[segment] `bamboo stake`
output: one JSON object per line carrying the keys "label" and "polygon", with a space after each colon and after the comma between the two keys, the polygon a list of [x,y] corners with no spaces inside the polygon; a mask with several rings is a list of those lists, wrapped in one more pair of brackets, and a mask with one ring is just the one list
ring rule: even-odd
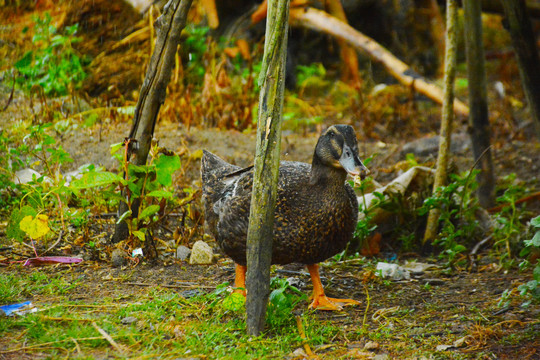
{"label": "bamboo stake", "polygon": [[[452,105],[454,100],[454,85],[456,62],[456,49],[457,43],[456,34],[457,12],[458,6],[456,0],[447,0],[447,21],[446,32],[445,55],[444,86],[444,93],[440,136],[439,149],[434,183],[433,188],[433,193],[436,193],[441,186],[445,185],[447,176],[448,153],[450,148],[453,117]],[[440,210],[435,208],[429,212],[423,243],[434,239],[437,233]]]}

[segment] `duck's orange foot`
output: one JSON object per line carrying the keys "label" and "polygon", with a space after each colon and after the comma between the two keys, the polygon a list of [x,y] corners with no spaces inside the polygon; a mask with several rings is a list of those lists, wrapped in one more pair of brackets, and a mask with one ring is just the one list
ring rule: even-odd
{"label": "duck's orange foot", "polygon": [[345,306],[351,306],[361,304],[358,301],[350,299],[340,299],[330,298],[324,295],[318,295],[320,296],[315,296],[312,302],[308,308],[311,309],[318,310],[337,311],[341,310]]}

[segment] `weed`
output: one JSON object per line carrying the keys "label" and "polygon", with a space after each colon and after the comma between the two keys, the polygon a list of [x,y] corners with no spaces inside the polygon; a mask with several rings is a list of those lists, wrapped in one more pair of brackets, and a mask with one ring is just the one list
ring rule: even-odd
{"label": "weed", "polygon": [[[41,175],[37,172],[29,182],[17,185],[10,183],[12,191],[19,191],[21,195],[19,206],[12,211],[7,231],[8,235],[12,238],[21,241],[27,232],[21,231],[20,226],[22,220],[28,216],[34,217],[43,212],[42,216],[55,214],[60,221],[60,226],[65,229],[64,220],[64,213],[67,203],[71,196],[71,191],[66,185],[66,181],[63,177],[60,170],[62,165],[72,161],[71,157],[62,147],[57,145],[56,140],[46,131],[51,127],[52,123],[32,125],[28,128],[29,133],[23,138],[23,144],[10,152],[10,158],[19,156],[19,162],[17,166],[21,167],[24,164],[29,164],[45,173]],[[54,231],[58,230],[58,224],[52,223]]]}
{"label": "weed", "polygon": [[273,289],[269,297],[267,312],[267,321],[271,328],[278,329],[288,323],[292,323],[295,319],[292,315],[292,311],[297,304],[302,301],[307,299],[306,295],[293,286],[285,279],[274,277],[271,280],[270,288]]}
{"label": "weed", "polygon": [[194,78],[189,80],[192,83],[197,83],[201,84],[205,73],[206,72],[203,59],[208,47],[208,35],[209,28],[205,26],[197,26],[190,24],[183,31],[188,35],[181,49],[183,59],[187,65],[186,68],[186,73]]}
{"label": "weed", "polygon": [[[533,279],[525,284],[519,286],[518,289],[521,295],[530,298],[522,304],[527,307],[532,302],[540,302],[540,261],[537,260],[533,272]],[[540,215],[530,220],[530,224],[534,231],[533,237],[529,240],[524,240],[524,248],[519,255],[524,257],[529,255],[533,252],[540,253]],[[528,260],[523,260],[520,264],[520,269],[524,270],[531,265]]]}
{"label": "weed", "polygon": [[326,75],[326,70],[321,63],[313,63],[307,66],[301,65],[296,66],[296,71],[297,85],[301,90],[302,93],[306,87],[313,86],[316,88],[326,87],[330,82],[323,80]]}
{"label": "weed", "polygon": [[523,231],[524,227],[520,221],[520,217],[523,213],[517,209],[516,202],[525,194],[526,189],[516,182],[516,174],[511,174],[503,178],[502,185],[505,189],[504,193],[497,198],[497,202],[505,205],[500,212],[496,214],[495,219],[497,226],[494,231],[495,247],[496,252],[501,253],[501,262],[506,263],[511,262],[513,251],[518,244],[519,238]]}
{"label": "weed", "polygon": [[34,17],[34,35],[32,41],[36,49],[28,52],[19,60],[15,63],[14,67],[21,76],[17,78],[17,83],[24,89],[29,92],[36,86],[42,89],[45,95],[56,96],[66,95],[71,91],[80,87],[86,75],[83,68],[86,61],[78,56],[72,45],[82,40],[75,36],[78,29],[78,24],[66,27],[64,34],[58,34],[55,26],[51,24],[51,15],[47,12],[43,18]]}
{"label": "weed", "polygon": [[420,216],[427,215],[430,210],[434,208],[440,210],[439,222],[441,225],[441,229],[437,238],[433,241],[433,245],[439,245],[442,249],[439,257],[447,261],[448,266],[453,267],[459,259],[461,254],[467,249],[467,245],[478,235],[479,227],[476,217],[476,212],[479,207],[477,200],[473,195],[478,183],[469,180],[474,177],[477,171],[471,171],[461,175],[453,174],[450,175],[451,182],[446,186],[441,187],[434,192],[433,195],[425,200],[423,205],[418,211]]}

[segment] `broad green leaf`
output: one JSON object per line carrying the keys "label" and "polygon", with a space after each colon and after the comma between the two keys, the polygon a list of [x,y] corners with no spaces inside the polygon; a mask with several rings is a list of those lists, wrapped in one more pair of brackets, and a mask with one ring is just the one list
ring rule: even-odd
{"label": "broad green leaf", "polygon": [[130,210],[128,210],[122,214],[117,221],[117,224],[121,223],[123,221],[127,218],[132,215],[132,211]]}
{"label": "broad green leaf", "polygon": [[12,211],[6,231],[7,238],[16,240],[21,241],[25,238],[26,233],[20,228],[20,223],[23,218],[27,216],[37,216],[37,211],[33,207],[26,205],[20,209],[16,209]]}
{"label": "broad green leaf", "polygon": [[156,190],[147,194],[147,196],[151,197],[164,198],[169,199],[173,197],[173,193],[169,191],[163,190]]}
{"label": "broad green leaf", "polygon": [[133,230],[132,234],[137,237],[140,241],[145,241],[145,235],[142,231],[138,230],[134,231]]}
{"label": "broad green leaf", "polygon": [[536,280],[540,282],[540,264],[537,264],[533,271],[533,278]]}
{"label": "broad green leaf", "polygon": [[110,147],[110,151],[111,155],[114,154],[124,146],[124,144],[122,143],[115,143],[117,144],[112,144]]}
{"label": "broad green leaf", "polygon": [[81,178],[72,182],[71,186],[77,189],[82,189],[91,188],[108,185],[116,183],[124,183],[125,181],[122,177],[116,174],[109,172],[92,172],[83,173],[83,175]]}
{"label": "broad green leaf", "polygon": [[531,221],[531,225],[535,227],[540,228],[540,216],[538,216],[534,218]]}
{"label": "broad green leaf", "polygon": [[32,66],[31,65],[33,58],[33,52],[31,51],[29,51],[25,53],[23,57],[14,64],[15,68],[19,70],[19,71],[30,66]]}
{"label": "broad green leaf", "polygon": [[228,310],[233,311],[237,311],[241,310],[244,307],[246,299],[241,293],[238,293],[234,292],[229,295],[223,300],[223,307]]}
{"label": "broad green leaf", "polygon": [[168,186],[172,185],[172,174],[181,167],[180,159],[178,155],[168,156],[161,153],[161,156],[155,160],[155,162],[157,173],[157,180],[160,184],[164,186]]}
{"label": "broad green leaf", "polygon": [[30,215],[26,216],[21,220],[20,224],[20,228],[33,239],[37,239],[45,235],[49,232],[48,221],[48,216],[40,214],[35,217]]}
{"label": "broad green leaf", "polygon": [[540,231],[537,231],[531,240],[532,245],[537,246],[535,247],[540,247]]}
{"label": "broad green leaf", "polygon": [[140,213],[139,218],[140,219],[144,219],[148,218],[159,211],[160,207],[159,205],[151,205],[147,207]]}
{"label": "broad green leaf", "polygon": [[290,301],[289,300],[285,294],[285,290],[284,288],[280,288],[272,291],[269,297],[269,303],[273,306],[274,306],[278,309],[285,309],[291,305]]}

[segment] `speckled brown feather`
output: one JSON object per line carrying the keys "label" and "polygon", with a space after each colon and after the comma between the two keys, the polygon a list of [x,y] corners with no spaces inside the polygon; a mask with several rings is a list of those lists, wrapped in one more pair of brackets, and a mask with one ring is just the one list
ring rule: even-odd
{"label": "speckled brown feather", "polygon": [[[325,138],[328,131],[319,140],[314,156],[313,166],[305,163],[284,161],[280,164],[274,227],[274,235],[272,259],[273,264],[301,263],[312,264],[322,261],[342,251],[351,239],[357,222],[358,204],[353,190],[345,181],[347,173],[334,165],[336,143]],[[228,163],[209,152],[204,151],[201,168],[203,187],[203,198],[209,230],[215,237],[224,252],[240,265],[246,265],[246,241],[250,207],[253,172],[252,168],[242,169]],[[345,133],[345,142],[354,143],[352,147],[357,151],[356,139],[351,127],[352,136],[345,129],[340,130]],[[327,145],[323,140],[329,140]]]}

